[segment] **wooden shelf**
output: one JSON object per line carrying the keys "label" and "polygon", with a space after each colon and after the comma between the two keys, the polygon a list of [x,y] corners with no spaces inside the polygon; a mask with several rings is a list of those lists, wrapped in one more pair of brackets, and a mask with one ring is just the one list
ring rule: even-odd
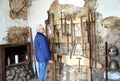
{"label": "wooden shelf", "polygon": [[7,65],[6,68],[8,68],[18,66],[29,64],[29,62],[25,61],[23,62],[22,62],[14,64]]}
{"label": "wooden shelf", "polygon": [[120,71],[120,69],[112,70],[114,69],[106,68],[106,70],[111,71]]}
{"label": "wooden shelf", "polygon": [[[54,24],[56,25],[61,24],[61,19],[56,18],[55,20],[54,18]],[[75,18],[77,19],[73,19],[73,24],[78,24],[76,23],[80,24],[80,18]],[[71,23],[70,19],[69,22],[67,19],[67,22],[66,20],[67,24],[71,24]],[[86,22],[86,18],[83,18],[83,22]],[[65,21],[63,17],[63,25]],[[51,20],[51,22],[52,22],[52,21]]]}

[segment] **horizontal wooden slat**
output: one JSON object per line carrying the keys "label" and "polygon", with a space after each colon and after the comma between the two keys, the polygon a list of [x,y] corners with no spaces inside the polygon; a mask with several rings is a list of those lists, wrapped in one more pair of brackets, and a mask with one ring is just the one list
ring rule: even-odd
{"label": "horizontal wooden slat", "polygon": [[[61,55],[62,57],[62,63],[69,65],[79,65],[79,60],[76,58],[81,58],[80,63],[80,65],[84,66],[88,66],[89,68],[89,58],[88,58],[81,56],[74,56],[74,54],[70,60],[70,55],[61,54],[63,55]],[[97,62],[96,64],[96,61],[92,60],[93,66],[94,68],[96,65],[96,68],[102,68],[102,65],[99,63]],[[57,61],[57,54],[55,54],[55,58]]]}

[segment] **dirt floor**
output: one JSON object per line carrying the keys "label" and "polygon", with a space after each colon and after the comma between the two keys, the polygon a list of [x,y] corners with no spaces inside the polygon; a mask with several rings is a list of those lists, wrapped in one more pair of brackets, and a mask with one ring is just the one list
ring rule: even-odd
{"label": "dirt floor", "polygon": [[[49,63],[48,67],[47,80],[48,81],[53,81],[52,78],[52,70],[51,69],[52,67]],[[36,78],[34,78],[29,81],[38,81],[38,78],[34,77]]]}

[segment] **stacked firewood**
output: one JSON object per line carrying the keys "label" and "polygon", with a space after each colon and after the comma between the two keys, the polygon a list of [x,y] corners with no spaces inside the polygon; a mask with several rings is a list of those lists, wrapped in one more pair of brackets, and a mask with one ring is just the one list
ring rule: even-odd
{"label": "stacked firewood", "polygon": [[21,66],[17,67],[18,66],[10,68],[6,71],[6,77],[7,81],[29,81],[30,80],[32,75],[32,71],[30,70],[28,66],[20,67]]}
{"label": "stacked firewood", "polygon": [[27,27],[19,27],[13,26],[15,27],[10,27],[8,31],[7,38],[8,43],[23,43],[28,42],[29,32],[29,28]]}

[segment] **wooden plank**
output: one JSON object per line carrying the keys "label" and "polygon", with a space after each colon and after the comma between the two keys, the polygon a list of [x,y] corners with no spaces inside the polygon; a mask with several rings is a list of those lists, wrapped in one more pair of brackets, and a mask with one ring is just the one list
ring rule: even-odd
{"label": "wooden plank", "polygon": [[[62,63],[69,65],[79,65],[78,62],[80,61],[76,58],[81,58],[80,65],[85,66],[88,66],[89,68],[89,60],[90,62],[89,58],[88,58],[81,56],[75,56],[74,54],[70,60],[70,56],[68,55],[62,54]],[[93,65],[92,67],[95,67],[95,62],[96,64],[96,68],[102,68],[102,65],[99,63],[93,60],[92,59]],[[55,54],[55,58],[57,61],[57,54]]]}
{"label": "wooden plank", "polygon": [[59,37],[59,42],[56,36],[55,39],[54,43],[67,43],[67,38],[69,37],[69,43],[71,43],[71,36],[70,36],[66,37],[68,36],[63,36],[63,38],[60,34]]}
{"label": "wooden plank", "polygon": [[[57,18],[56,18],[54,22],[55,25],[60,25],[61,24],[61,20]],[[73,24],[74,23],[78,24],[77,23],[79,24],[80,23],[79,18],[75,18],[77,19],[73,20]],[[69,24],[72,22],[70,21],[66,20],[66,23]],[[86,20],[85,16],[84,18],[83,16],[83,22],[87,21]],[[65,24],[65,19],[63,17],[63,24]]]}
{"label": "wooden plank", "polygon": [[88,68],[88,81],[92,81],[92,79],[91,74],[92,74],[91,71],[92,73],[92,69],[90,68]]}

